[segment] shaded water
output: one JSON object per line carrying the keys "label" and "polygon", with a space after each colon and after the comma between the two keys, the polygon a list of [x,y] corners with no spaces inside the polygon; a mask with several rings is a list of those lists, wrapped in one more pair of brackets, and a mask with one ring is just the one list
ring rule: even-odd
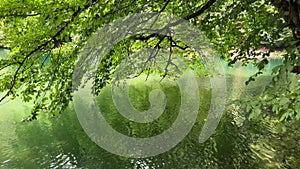
{"label": "shaded water", "polygon": [[[195,168],[258,168],[261,163],[260,159],[250,150],[249,145],[255,141],[250,139],[251,137],[248,130],[249,125],[242,114],[237,115],[231,105],[227,106],[222,119],[215,134],[203,144],[198,143],[198,137],[209,107],[210,95],[210,91],[208,85],[202,85],[201,79],[199,80],[200,94],[200,100],[205,100],[201,104],[200,111],[197,122],[188,136],[178,145],[170,151],[157,156],[143,159],[134,159],[117,156],[106,151],[94,144],[85,133],[78,122],[76,115],[72,107],[65,112],[58,118],[47,117],[47,114],[42,115],[40,120],[28,123],[24,123],[20,122],[21,118],[29,116],[31,103],[26,104],[17,99],[8,103],[0,105],[0,168],[102,168],[106,169],[127,168],[142,168],[146,169],[151,168],[186,168],[190,169]],[[250,66],[243,68],[237,65],[232,68],[226,67],[228,89],[230,98],[238,98],[245,94],[253,94],[253,91],[259,93],[268,80],[257,82],[251,87],[245,87],[244,84],[250,74],[255,73],[255,68]],[[110,93],[105,91],[99,99],[104,107],[111,114],[107,115],[115,129],[125,134],[130,135],[134,132],[138,134],[147,134],[152,135],[166,128],[166,124],[149,127],[158,131],[149,130],[137,124],[133,124],[127,121],[122,120],[119,116],[113,113],[112,103],[109,99]],[[146,99],[143,97],[132,96],[136,99],[136,105],[142,109],[148,105],[139,105],[138,99]],[[173,94],[173,99],[178,99],[176,95],[176,89],[169,88],[169,94]],[[279,64],[280,60],[272,62],[268,71],[275,65]],[[164,120],[168,123],[172,121],[172,117],[166,116]]]}

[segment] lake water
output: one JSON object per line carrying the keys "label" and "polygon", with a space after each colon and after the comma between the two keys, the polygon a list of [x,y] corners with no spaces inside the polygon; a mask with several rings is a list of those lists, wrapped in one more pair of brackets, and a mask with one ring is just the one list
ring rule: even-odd
{"label": "lake water", "polygon": [[[213,168],[258,168],[262,163],[255,153],[251,150],[250,145],[256,140],[250,140],[251,136],[247,130],[246,124],[242,124],[244,116],[240,114],[235,114],[231,111],[236,110],[231,104],[227,105],[221,121],[215,134],[208,140],[204,143],[200,144],[197,139],[209,106],[209,90],[206,88],[200,92],[202,99],[207,101],[201,103],[201,112],[197,119],[197,122],[187,137],[174,148],[167,152],[154,157],[139,159],[121,157],[110,153],[93,143],[85,133],[81,127],[72,106],[60,116],[56,118],[47,117],[47,115],[41,115],[40,120],[27,123],[21,122],[22,118],[27,117],[30,113],[31,104],[22,102],[18,99],[5,103],[0,104],[0,168],[22,168],[26,169],[39,168],[101,168],[105,169],[134,168],[140,168],[147,169],[154,168],[179,169],[184,168],[188,169]],[[254,82],[254,85],[247,87],[243,84],[251,74],[255,72],[255,68],[251,65],[245,68],[236,65],[232,68],[226,67],[228,92],[230,100],[242,97],[246,94],[252,95],[254,91],[258,93],[262,91],[264,85],[268,83],[268,77],[262,77],[264,80],[260,82]],[[134,131],[140,134],[160,132],[166,126],[159,125],[154,127],[155,131],[147,131],[147,128],[125,122],[117,116],[113,115],[109,115],[116,130],[121,131],[129,135]],[[280,60],[273,60],[267,69],[268,73],[274,65],[280,64]],[[165,122],[169,122],[172,117],[166,117]],[[131,129],[123,129],[127,127],[131,127]],[[108,92],[105,96],[109,96]]]}

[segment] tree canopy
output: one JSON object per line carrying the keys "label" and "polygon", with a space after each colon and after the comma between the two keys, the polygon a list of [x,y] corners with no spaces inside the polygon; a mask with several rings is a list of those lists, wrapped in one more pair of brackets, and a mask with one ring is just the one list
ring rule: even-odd
{"label": "tree canopy", "polygon": [[[299,51],[300,37],[300,2],[292,0],[190,0],[183,1],[179,0],[118,0],[114,1],[98,0],[0,0],[0,47],[9,51],[8,57],[0,59],[0,92],[4,93],[0,99],[0,103],[19,96],[25,101],[33,101],[34,105],[31,116],[28,120],[36,119],[40,111],[50,112],[55,115],[63,111],[68,105],[72,99],[72,77],[75,63],[81,50],[91,35],[104,26],[120,18],[137,13],[157,12],[171,14],[187,20],[201,30],[210,41],[220,56],[230,64],[241,61],[243,64],[252,63],[258,67],[258,72],[249,79],[249,86],[256,76],[262,75],[265,65],[270,61],[270,53],[277,51],[282,51],[283,64],[273,69],[273,80],[263,94],[246,106],[248,111],[258,115],[271,115],[284,120],[300,118],[300,86],[291,82],[288,77],[299,73],[300,65]],[[101,63],[95,83],[97,92],[110,81],[110,75],[117,67],[125,56],[124,51],[134,52],[129,49],[134,44],[139,47],[149,46],[155,49],[160,42],[167,46],[172,39],[166,36],[162,37],[157,34],[132,37],[119,43],[105,60]],[[185,45],[179,43],[173,47],[184,53],[190,53]]]}

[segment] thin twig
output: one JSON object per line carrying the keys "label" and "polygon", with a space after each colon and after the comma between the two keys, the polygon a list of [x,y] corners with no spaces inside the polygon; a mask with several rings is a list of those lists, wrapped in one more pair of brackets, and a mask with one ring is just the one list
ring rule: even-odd
{"label": "thin twig", "polygon": [[[153,52],[152,50],[146,61],[144,62],[143,67],[144,68],[145,68],[150,61],[157,56],[158,53],[160,49],[160,45],[163,40],[164,40],[166,36],[163,36],[158,42],[155,46]],[[141,73],[139,73],[135,76],[133,77],[137,77],[139,76],[143,73],[145,69],[142,69],[140,72]],[[147,77],[149,76],[148,74]]]}
{"label": "thin twig", "polygon": [[172,54],[173,52],[172,47],[172,43],[173,39],[172,41],[171,31],[169,32],[170,36],[168,38],[170,42],[169,53],[168,60],[166,65],[164,69],[164,74],[161,80],[160,81],[160,82],[167,76],[168,72],[168,67],[172,62]]}

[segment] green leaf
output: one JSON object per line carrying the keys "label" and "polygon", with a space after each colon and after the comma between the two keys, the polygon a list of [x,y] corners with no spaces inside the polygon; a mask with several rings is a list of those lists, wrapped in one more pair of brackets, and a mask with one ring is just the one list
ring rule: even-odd
{"label": "green leaf", "polygon": [[289,98],[281,98],[279,102],[279,105],[283,106],[284,105],[288,104],[290,102]]}

